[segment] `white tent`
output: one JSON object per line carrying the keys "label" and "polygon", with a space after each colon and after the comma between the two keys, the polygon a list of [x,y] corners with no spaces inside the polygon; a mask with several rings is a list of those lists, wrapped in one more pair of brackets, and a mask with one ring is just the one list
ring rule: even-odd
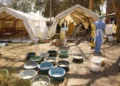
{"label": "white tent", "polygon": [[[46,24],[46,20],[45,22],[44,18],[40,18],[36,16],[33,16],[33,15],[21,12],[7,7],[1,7],[0,10],[0,24],[1,22],[0,26],[0,30],[5,29],[6,25],[8,30],[9,29],[8,26],[12,28],[16,28],[20,27],[27,31],[29,35],[32,40],[36,40],[36,37],[40,38],[43,42],[44,39],[42,35],[43,31],[42,33],[41,28],[42,30],[47,27]],[[2,23],[5,23],[3,27]]]}
{"label": "white tent", "polygon": [[80,21],[78,20],[82,20],[84,23],[86,25],[90,18],[91,19],[94,21],[98,20],[99,18],[99,16],[94,12],[80,5],[76,5],[60,13],[56,16],[50,31],[49,33],[49,37],[53,37],[55,35],[56,31],[56,27],[59,22],[60,20],[60,22],[64,20],[65,18],[67,21],[70,20],[76,23]]}

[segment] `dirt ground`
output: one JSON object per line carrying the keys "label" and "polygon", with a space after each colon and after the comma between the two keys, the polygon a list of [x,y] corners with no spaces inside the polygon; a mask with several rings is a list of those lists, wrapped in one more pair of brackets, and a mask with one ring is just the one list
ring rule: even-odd
{"label": "dirt ground", "polygon": [[[102,55],[106,60],[106,64],[102,72],[95,73],[90,71],[90,59],[94,54],[93,55],[93,50],[91,50],[89,43],[85,42],[87,41],[82,41],[77,45],[74,43],[69,43],[65,49],[67,49],[69,52],[69,54],[79,54],[81,53],[85,58],[83,63],[76,63],[72,62],[72,58],[73,59],[71,55],[65,60],[68,60],[70,62],[70,66],[69,64],[70,69],[69,72],[66,73],[64,81],[60,83],[52,83],[52,81],[50,86],[120,86],[120,74],[118,70],[118,64],[116,63],[117,59],[120,54],[120,45],[114,42],[112,43],[107,43],[109,42],[104,43],[101,50],[102,54]],[[24,70],[23,66],[26,61],[25,59],[26,53],[30,52],[32,51],[37,53],[37,55],[38,55],[43,52],[47,52],[49,49],[60,51],[58,50],[63,49],[65,48],[54,47],[56,46],[51,46],[50,43],[40,44],[29,45],[31,44],[29,43],[10,43],[9,45],[4,47],[3,51],[0,53],[2,54],[0,57],[0,68],[7,68],[10,73],[14,76],[18,77],[18,74],[23,70]],[[57,57],[57,61],[56,62],[59,60],[61,60],[61,58]]]}

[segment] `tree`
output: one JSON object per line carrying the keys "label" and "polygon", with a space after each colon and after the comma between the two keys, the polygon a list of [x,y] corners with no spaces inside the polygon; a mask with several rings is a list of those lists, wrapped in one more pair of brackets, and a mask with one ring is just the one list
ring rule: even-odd
{"label": "tree", "polygon": [[[52,13],[51,11],[52,15],[53,16],[55,17],[60,11],[60,9],[61,5],[60,7],[61,1],[59,0],[51,0],[51,5],[52,3],[51,7],[52,11],[51,9]],[[50,0],[46,0],[45,11],[43,13],[45,17],[50,17]]]}
{"label": "tree", "polygon": [[113,4],[113,7],[116,14],[117,22],[117,32],[116,33],[117,41],[120,42],[120,0],[112,0]]}
{"label": "tree", "polygon": [[15,2],[12,7],[17,10],[19,10],[25,12],[29,12],[33,10],[34,4],[34,0],[18,0],[17,2],[16,0],[16,4]]}
{"label": "tree", "polygon": [[40,11],[44,11],[45,6],[46,2],[46,0],[16,0],[16,3],[13,4],[12,7],[17,10],[19,10],[24,12],[28,12],[35,11],[33,12]]}
{"label": "tree", "polygon": [[[59,13],[77,4],[79,4],[87,8],[89,8],[89,0],[52,0],[52,16],[54,16],[54,17]],[[50,9],[50,5],[49,1],[51,0],[47,0],[47,4],[46,4],[44,13],[43,13],[45,17],[49,17],[50,13],[49,15]],[[96,10],[100,12],[100,10],[101,0],[94,0],[94,10],[92,11],[95,11]]]}
{"label": "tree", "polygon": [[45,9],[44,10],[45,6],[46,2],[47,4],[47,0],[35,0],[34,3],[35,4],[34,7],[34,11],[42,11],[42,13]]}

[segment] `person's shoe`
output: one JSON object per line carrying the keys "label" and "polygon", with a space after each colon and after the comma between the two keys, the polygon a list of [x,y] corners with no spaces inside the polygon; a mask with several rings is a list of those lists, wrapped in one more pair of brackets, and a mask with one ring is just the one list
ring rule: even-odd
{"label": "person's shoe", "polygon": [[96,55],[103,55],[101,54],[103,53],[99,52],[94,51],[93,53]]}

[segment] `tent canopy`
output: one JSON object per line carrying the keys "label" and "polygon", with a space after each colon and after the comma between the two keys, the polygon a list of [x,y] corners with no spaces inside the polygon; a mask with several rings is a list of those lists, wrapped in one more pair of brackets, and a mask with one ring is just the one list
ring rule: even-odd
{"label": "tent canopy", "polygon": [[[5,29],[5,26],[7,26],[7,27],[12,27],[12,24],[17,26],[14,28],[19,27],[19,26],[24,25],[24,27],[28,33],[30,37],[32,40],[36,40],[36,37],[40,38],[43,41],[44,39],[43,39],[43,36],[41,34],[42,34],[41,29],[44,30],[44,28],[46,28],[47,26],[46,26],[46,21],[44,20],[44,18],[42,18],[40,19],[40,18],[38,18],[37,16],[35,16],[25,13],[7,7],[2,7],[0,8],[0,22],[2,26],[0,26],[0,28]],[[4,21],[5,25],[3,26],[2,24]],[[6,25],[7,23],[8,25]],[[4,27],[4,28],[1,27]],[[17,21],[17,22],[16,22]]]}
{"label": "tent canopy", "polygon": [[80,5],[76,5],[60,13],[56,16],[50,31],[49,34],[49,36],[50,38],[54,36],[56,32],[56,27],[59,22],[60,24],[60,26],[64,19],[66,19],[67,21],[71,21],[70,20],[76,24],[80,21],[80,20],[84,23],[85,27],[89,25],[87,24],[91,21],[89,20],[95,21],[99,19],[99,16],[94,12]]}

